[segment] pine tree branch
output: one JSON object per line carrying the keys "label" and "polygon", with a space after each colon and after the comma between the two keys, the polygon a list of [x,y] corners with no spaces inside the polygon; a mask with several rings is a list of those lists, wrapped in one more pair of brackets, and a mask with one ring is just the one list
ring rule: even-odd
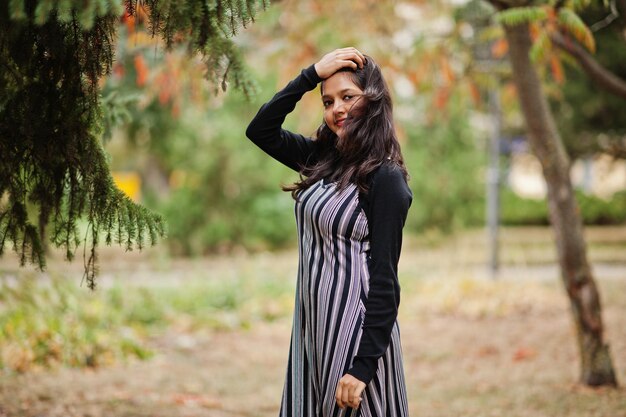
{"label": "pine tree branch", "polygon": [[[163,218],[135,203],[115,186],[99,137],[102,126],[102,106],[98,81],[111,70],[116,40],[115,35],[122,8],[130,16],[138,18],[137,8],[145,8],[153,36],[160,35],[170,47],[174,42],[185,41],[206,56],[210,81],[225,85],[227,76],[248,96],[253,86],[247,78],[237,47],[230,37],[252,19],[258,5],[266,6],[266,0],[226,0],[170,2],[155,0],[123,0],[124,7],[121,0],[102,0],[86,2],[102,6],[83,7],[82,1],[19,0],[12,6],[29,5],[19,18],[14,18],[0,5],[0,79],[2,83],[0,117],[0,186],[0,256],[9,242],[22,262],[37,263],[42,270],[45,265],[44,229],[50,223],[50,242],[65,249],[67,259],[71,260],[84,242],[85,279],[92,289],[97,275],[99,233],[104,232],[107,244],[113,240],[129,249],[144,248],[148,236],[152,245],[165,234]],[[26,202],[39,208],[39,229],[29,219]],[[87,220],[89,234],[82,237],[78,223],[82,218]],[[225,61],[230,66],[222,73]]]}
{"label": "pine tree branch", "polygon": [[7,62],[4,62],[4,58],[3,60],[3,66],[9,70],[9,71],[13,76],[16,83],[21,86],[23,85],[23,80],[21,74],[11,65]]}
{"label": "pine tree branch", "polygon": [[558,32],[554,32],[550,36],[552,42],[561,49],[573,56],[578,62],[590,78],[595,83],[609,92],[620,97],[626,98],[626,82],[604,67],[598,62],[581,46],[571,38]]}

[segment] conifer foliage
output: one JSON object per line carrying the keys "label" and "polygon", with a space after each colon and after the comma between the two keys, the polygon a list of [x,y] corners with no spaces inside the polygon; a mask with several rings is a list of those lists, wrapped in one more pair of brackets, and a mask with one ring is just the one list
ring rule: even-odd
{"label": "conifer foliage", "polygon": [[[29,261],[44,269],[46,240],[64,249],[68,260],[73,259],[78,248],[84,243],[85,273],[89,288],[94,288],[97,269],[97,246],[102,235],[108,245],[115,242],[130,249],[143,247],[148,241],[153,245],[164,232],[164,224],[160,216],[135,203],[115,187],[101,142],[102,126],[102,109],[98,81],[110,71],[114,54],[117,25],[122,14],[133,15],[138,7],[143,7],[148,14],[153,35],[163,38],[167,46],[180,42],[188,42],[190,52],[202,52],[207,64],[207,78],[225,88],[227,78],[247,94],[250,87],[243,71],[242,61],[230,37],[242,26],[251,21],[259,7],[265,7],[265,1],[241,0],[186,1],[156,0],[135,1],[107,0],[9,0],[0,7],[0,255],[10,246],[20,257],[22,265]],[[87,224],[86,235],[79,226],[80,220]]]}

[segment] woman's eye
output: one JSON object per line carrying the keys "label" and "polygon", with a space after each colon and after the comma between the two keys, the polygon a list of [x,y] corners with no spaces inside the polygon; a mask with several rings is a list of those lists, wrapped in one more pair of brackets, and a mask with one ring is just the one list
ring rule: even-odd
{"label": "woman's eye", "polygon": [[348,101],[352,99],[354,96],[349,95],[345,95],[343,99],[345,100],[343,101]]}
{"label": "woman's eye", "polygon": [[327,101],[323,101],[323,105],[324,107],[328,107],[331,103],[330,101],[326,100]]}

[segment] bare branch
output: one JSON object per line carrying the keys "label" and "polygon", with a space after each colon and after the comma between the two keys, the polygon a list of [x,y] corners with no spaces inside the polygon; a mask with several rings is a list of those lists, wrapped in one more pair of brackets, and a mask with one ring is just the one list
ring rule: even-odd
{"label": "bare branch", "polygon": [[522,7],[529,6],[532,4],[532,0],[499,0],[500,2],[505,4],[509,7]]}
{"label": "bare branch", "polygon": [[493,5],[496,9],[501,10],[517,7],[521,7],[530,6],[532,2],[531,0],[488,0],[489,3]]}
{"label": "bare branch", "polygon": [[488,0],[488,1],[495,9],[499,11],[504,10],[508,8],[508,5],[501,1],[497,0]]}
{"label": "bare branch", "polygon": [[619,13],[621,17],[623,22],[626,23],[626,0],[616,0],[616,2],[618,6]]}
{"label": "bare branch", "polygon": [[581,46],[572,39],[558,32],[554,32],[550,36],[552,43],[571,55],[575,58],[590,78],[598,85],[611,93],[621,97],[626,98],[626,82],[600,64]]}
{"label": "bare branch", "polygon": [[554,9],[558,10],[562,8],[564,6],[565,2],[565,0],[558,0],[554,6]]}
{"label": "bare branch", "polygon": [[615,20],[619,17],[619,13],[617,9],[615,1],[611,1],[610,6],[610,14],[600,21],[597,22],[590,26],[590,31],[595,32],[604,28],[611,24]]}

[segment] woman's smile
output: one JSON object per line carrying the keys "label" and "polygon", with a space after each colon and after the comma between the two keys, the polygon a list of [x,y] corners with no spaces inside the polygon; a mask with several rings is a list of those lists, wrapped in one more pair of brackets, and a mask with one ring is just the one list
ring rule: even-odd
{"label": "woman's smile", "polygon": [[352,80],[351,75],[347,72],[337,72],[322,82],[322,101],[324,108],[324,121],[331,131],[338,135],[342,129],[349,114],[353,107],[359,100],[363,92]]}

